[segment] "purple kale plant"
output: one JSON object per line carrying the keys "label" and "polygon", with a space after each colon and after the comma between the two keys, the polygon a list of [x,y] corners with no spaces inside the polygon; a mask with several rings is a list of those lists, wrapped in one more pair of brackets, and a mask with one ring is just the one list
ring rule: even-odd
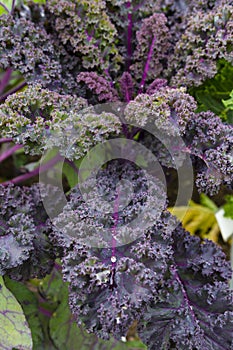
{"label": "purple kale plant", "polygon": [[[0,275],[26,283],[31,279],[42,279],[55,268],[60,268],[69,289],[69,307],[74,321],[96,336],[93,347],[97,350],[96,339],[126,341],[131,326],[136,324],[139,338],[152,350],[233,350],[233,294],[229,287],[232,272],[223,250],[211,241],[190,235],[167,208],[171,205],[168,193],[174,189],[174,175],[191,168],[190,177],[182,186],[194,190],[194,194],[203,192],[212,196],[233,189],[233,126],[209,110],[201,111],[194,97],[195,88],[216,75],[220,61],[233,65],[233,3],[227,0],[211,1],[181,1],[157,0],[149,2],[136,0],[126,1],[47,0],[44,4],[22,1],[0,17],[0,158],[1,168],[13,167],[4,177],[0,168]],[[41,185],[40,173],[46,173],[46,180],[54,185]],[[121,142],[117,149],[120,156],[116,157],[114,150],[117,140]],[[91,166],[96,170],[95,177],[89,177]],[[56,180],[60,175],[61,188],[56,188]],[[44,157],[47,163],[39,164]],[[136,142],[141,148],[134,148]],[[106,154],[101,153],[104,146]]]}
{"label": "purple kale plant", "polygon": [[[130,324],[137,320],[140,337],[147,344],[149,349],[219,349],[222,343],[225,342],[223,349],[232,349],[233,294],[229,291],[228,282],[231,276],[231,268],[220,248],[213,242],[206,240],[202,243],[198,237],[191,237],[167,210],[165,205],[158,199],[162,197],[161,189],[157,188],[157,206],[163,208],[158,219],[154,215],[154,221],[148,229],[138,228],[141,232],[140,238],[135,237],[132,243],[116,246],[108,244],[106,248],[90,247],[85,236],[96,231],[100,232],[97,239],[102,242],[110,239],[111,235],[103,236],[103,225],[110,231],[115,228],[114,217],[103,216],[96,211],[88,209],[77,186],[72,190],[68,204],[54,222],[56,227],[51,234],[51,241],[62,248],[62,270],[65,281],[69,282],[69,302],[71,310],[78,322],[83,322],[89,332],[93,332],[103,339],[108,339],[111,334],[119,340],[125,335]],[[128,175],[132,181],[133,167],[126,162],[121,163],[113,161],[100,173],[98,190],[106,196],[111,197],[116,194],[116,174],[121,177]],[[148,193],[144,186],[137,187],[137,183],[146,182],[139,170],[134,169],[133,176],[136,192],[135,198],[123,211],[119,210],[117,224],[118,229],[135,215],[138,215],[139,208],[143,206]],[[120,239],[117,233],[116,240]]]}

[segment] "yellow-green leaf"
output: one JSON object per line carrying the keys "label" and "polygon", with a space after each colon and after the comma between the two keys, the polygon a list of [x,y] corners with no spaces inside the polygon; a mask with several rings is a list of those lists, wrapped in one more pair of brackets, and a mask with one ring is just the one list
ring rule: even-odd
{"label": "yellow-green leaf", "polygon": [[173,216],[174,215],[181,221],[184,228],[192,234],[199,235],[203,239],[207,238],[217,243],[218,241],[218,237],[220,232],[219,227],[214,214],[213,210],[190,201],[190,207],[184,206],[176,207],[168,209],[172,212]]}
{"label": "yellow-green leaf", "polygon": [[31,332],[22,309],[20,305],[12,293],[7,289],[5,285],[2,277],[0,277],[0,340],[0,350],[10,350],[14,349],[21,350],[31,350],[33,345],[32,344],[32,339]]}

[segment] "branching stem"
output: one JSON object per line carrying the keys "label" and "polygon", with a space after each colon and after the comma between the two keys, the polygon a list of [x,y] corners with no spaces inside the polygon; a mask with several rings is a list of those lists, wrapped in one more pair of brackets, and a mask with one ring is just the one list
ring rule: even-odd
{"label": "branching stem", "polygon": [[[132,36],[133,20],[132,13],[129,12],[128,15],[128,21],[127,38],[127,55],[126,66],[128,72],[131,63],[132,55]],[[130,8],[131,4],[131,3],[129,0],[126,5],[128,9]]]}
{"label": "branching stem", "polygon": [[13,142],[13,139],[11,138],[0,138],[0,144]]}
{"label": "branching stem", "polygon": [[58,154],[54,158],[50,160],[45,164],[42,165],[38,167],[32,171],[14,178],[14,179],[1,183],[1,185],[16,184],[22,183],[23,182],[38,175],[40,173],[48,171],[50,169],[59,162],[63,160],[64,158]]}
{"label": "branching stem", "polygon": [[154,48],[156,40],[156,36],[154,36],[151,43],[147,58],[143,73],[138,94],[142,93],[145,83],[145,82],[147,78],[148,72],[150,68],[150,64],[153,53]]}
{"label": "branching stem", "polygon": [[27,85],[27,83],[26,82],[22,82],[22,83],[8,91],[4,94],[1,96],[0,97],[0,103],[5,101],[9,95],[11,95],[17,92]]}
{"label": "branching stem", "polygon": [[0,163],[2,162],[11,156],[18,150],[24,147],[21,145],[14,145],[14,146],[8,149],[2,154],[0,156]]}
{"label": "branching stem", "polygon": [[9,10],[4,3],[0,2],[0,6],[2,6],[6,11],[7,13],[11,12]]}
{"label": "branching stem", "polygon": [[8,84],[10,80],[12,72],[12,69],[10,68],[8,68],[5,73],[0,83],[0,95],[4,90],[5,88]]}

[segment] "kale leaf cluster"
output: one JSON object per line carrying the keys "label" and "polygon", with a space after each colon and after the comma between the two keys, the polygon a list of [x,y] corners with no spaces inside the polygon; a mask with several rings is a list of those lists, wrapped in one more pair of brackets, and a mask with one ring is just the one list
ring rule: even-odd
{"label": "kale leaf cluster", "polygon": [[[53,149],[72,171],[72,185],[66,186],[65,201],[58,214],[51,218],[43,206],[45,200],[51,212],[62,202],[62,196],[56,188],[37,184],[16,186],[13,178],[0,184],[0,274],[21,281],[43,277],[50,273],[57,259],[61,259],[63,278],[69,285],[69,303],[74,319],[102,339],[124,339],[130,326],[136,322],[139,336],[150,350],[233,350],[233,293],[228,289],[232,271],[221,248],[212,242],[190,235],[168,210],[169,202],[164,184],[156,172],[148,175],[137,165],[123,159],[109,161],[98,170],[96,178],[87,178],[81,186],[75,181],[81,161],[93,147],[118,138],[138,143],[145,148],[159,161],[164,172],[173,172],[182,166],[186,156],[190,157],[194,175],[195,189],[213,196],[223,189],[233,189],[233,126],[211,111],[201,111],[190,91],[216,75],[219,62],[233,65],[233,2],[225,0],[182,1],[160,0],[147,1],[131,0],[47,0],[44,5],[24,0],[9,13],[0,16],[0,69],[16,71],[24,78],[24,87],[2,96],[0,111],[0,140],[9,140],[22,148],[26,156],[39,158]],[[134,158],[141,164],[149,161],[143,151]],[[151,134],[156,128],[159,138]],[[118,112],[123,104],[123,114]]]}

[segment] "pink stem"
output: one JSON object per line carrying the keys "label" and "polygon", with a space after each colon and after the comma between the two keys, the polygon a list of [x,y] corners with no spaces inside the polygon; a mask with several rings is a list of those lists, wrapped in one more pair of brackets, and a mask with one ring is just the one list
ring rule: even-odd
{"label": "pink stem", "polygon": [[39,308],[38,308],[40,313],[41,313],[45,316],[50,318],[53,314],[54,313],[48,310],[43,308],[44,307],[39,306]]}
{"label": "pink stem", "polygon": [[14,145],[14,146],[7,150],[1,155],[0,156],[0,162],[2,162],[6,159],[10,157],[12,155],[19,149],[23,148],[23,146],[21,145]]}
{"label": "pink stem", "polygon": [[41,166],[37,167],[37,168],[30,172],[19,176],[11,180],[1,183],[1,185],[16,184],[23,182],[35,176],[39,175],[39,173],[45,172],[51,168],[56,164],[64,159],[62,156],[58,155],[56,156],[45,164]]}
{"label": "pink stem", "polygon": [[27,85],[27,83],[26,82],[22,82],[22,83],[8,91],[0,97],[0,102],[4,102],[7,98],[10,95],[17,92]]}
{"label": "pink stem", "polygon": [[[127,70],[129,70],[130,62],[131,64],[132,52],[132,30],[133,24],[132,17],[132,13],[128,13],[128,23],[127,40]],[[130,8],[131,4],[131,2],[129,1],[126,6],[128,7],[126,8]]]}
{"label": "pink stem", "polygon": [[126,124],[122,124],[122,131],[124,135],[127,139],[130,138],[130,134],[128,130],[128,128]]}
{"label": "pink stem", "polygon": [[0,144],[6,143],[13,142],[13,139],[11,138],[0,138]]}
{"label": "pink stem", "polygon": [[0,2],[0,6],[2,6],[7,12],[8,14],[10,12],[4,3]]}
{"label": "pink stem", "polygon": [[196,315],[195,314],[193,310],[193,308],[188,297],[186,290],[182,281],[181,280],[179,275],[175,267],[173,265],[171,268],[172,273],[173,271],[174,276],[178,281],[178,282],[180,285],[185,301],[190,310],[190,313],[192,317],[195,324],[197,323]]}
{"label": "pink stem", "polygon": [[130,102],[131,98],[129,90],[129,88],[126,84],[125,92],[126,96],[125,94],[125,100],[127,103]]}
{"label": "pink stem", "polygon": [[11,13],[12,14],[13,14],[15,6],[15,4],[16,0],[12,0]]}
{"label": "pink stem", "polygon": [[54,267],[57,271],[61,271],[62,269],[61,265],[59,264],[55,261],[54,266]]}
{"label": "pink stem", "polygon": [[[114,221],[114,225],[112,229],[112,257],[115,257],[116,253],[116,245],[117,241],[116,240],[117,228],[119,217],[119,212],[118,214],[119,208],[119,199],[120,193],[118,188],[117,190],[117,196],[114,205],[114,212],[113,217]],[[116,264],[116,262],[112,262],[112,268],[114,268]]]}
{"label": "pink stem", "polygon": [[155,43],[156,39],[156,37],[154,36],[152,41],[151,44],[148,54],[144,70],[142,78],[140,85],[140,88],[138,93],[139,95],[142,91],[144,87],[148,72],[150,68],[150,63],[152,56]]}
{"label": "pink stem", "polygon": [[10,68],[8,68],[5,73],[0,83],[0,95],[3,92],[9,81],[11,77],[12,69]]}
{"label": "pink stem", "polygon": [[74,162],[73,162],[68,159],[63,160],[65,161],[65,163],[69,164],[75,172],[77,174],[79,174],[79,171]]}

